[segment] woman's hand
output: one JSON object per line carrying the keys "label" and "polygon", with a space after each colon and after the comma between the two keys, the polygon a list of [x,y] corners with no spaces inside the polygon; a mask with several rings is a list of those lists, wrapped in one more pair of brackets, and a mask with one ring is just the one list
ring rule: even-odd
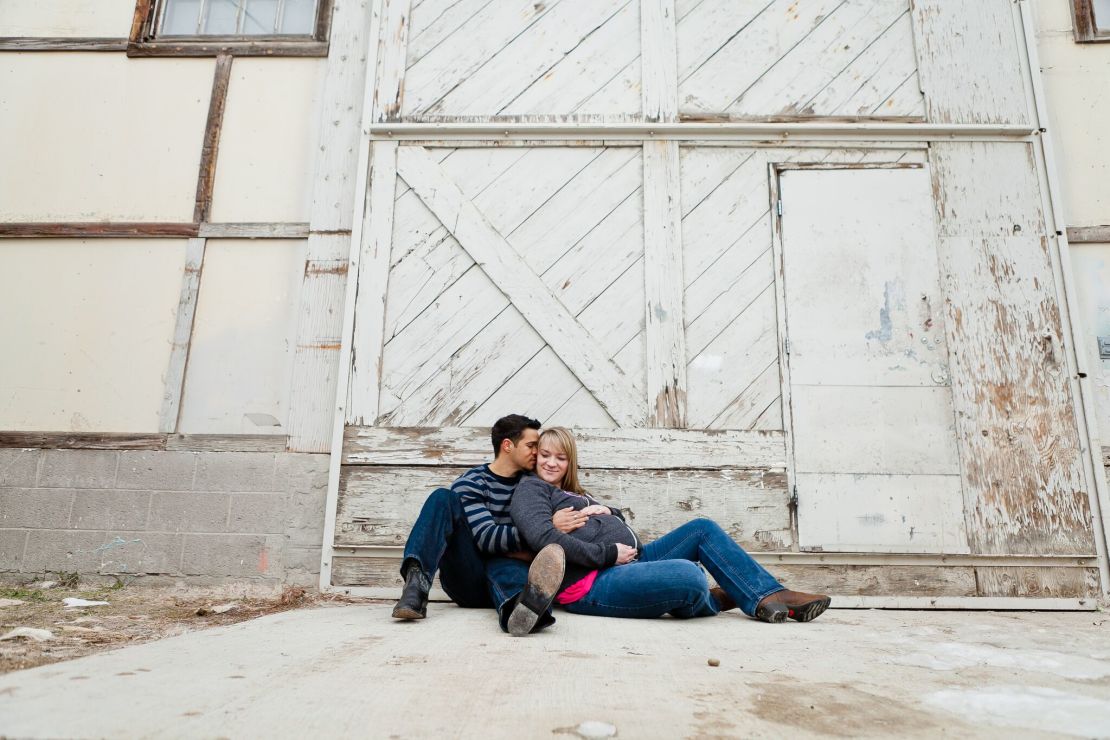
{"label": "woman's hand", "polygon": [[615,565],[621,565],[630,563],[637,559],[637,549],[620,543],[616,544],[618,555]]}
{"label": "woman's hand", "polygon": [[584,511],[575,511],[572,506],[556,511],[552,517],[552,523],[555,529],[565,534],[567,534],[581,527],[586,523],[588,516]]}
{"label": "woman's hand", "polygon": [[607,506],[594,504],[586,507],[579,512],[589,516],[602,515],[611,515],[612,511]]}

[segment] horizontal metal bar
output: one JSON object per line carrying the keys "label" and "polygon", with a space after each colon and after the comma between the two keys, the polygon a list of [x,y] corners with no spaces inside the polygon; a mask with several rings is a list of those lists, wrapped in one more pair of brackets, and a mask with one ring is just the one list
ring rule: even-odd
{"label": "horizontal metal bar", "polygon": [[[836,553],[784,552],[751,552],[752,557],[758,562],[765,564],[816,565],[939,566],[952,567],[961,566],[1008,567],[1097,567],[1097,558],[1093,555],[985,555],[963,554]],[[332,551],[333,557],[364,557],[388,559],[401,559],[404,547],[391,545],[335,546]]]}
{"label": "horizontal metal bar", "polygon": [[505,140],[522,138],[576,140],[595,138],[614,139],[708,140],[717,139],[767,141],[803,140],[807,141],[896,140],[918,141],[957,140],[979,141],[1026,140],[1038,134],[1038,130],[1027,125],[961,124],[866,122],[735,122],[706,123],[537,123],[445,123],[387,123],[370,125],[365,131],[372,139],[393,140],[424,139],[476,139]]}

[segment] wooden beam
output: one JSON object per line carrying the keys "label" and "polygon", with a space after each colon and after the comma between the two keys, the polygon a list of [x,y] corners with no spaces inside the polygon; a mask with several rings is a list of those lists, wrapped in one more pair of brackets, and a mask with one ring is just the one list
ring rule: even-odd
{"label": "wooden beam", "polygon": [[255,41],[209,42],[151,41],[127,44],[127,55],[131,57],[208,57],[225,55],[231,56],[266,57],[324,57],[328,55],[329,46],[328,42],[313,40],[289,41]]}
{"label": "wooden beam", "polygon": [[1098,226],[1076,227],[1067,227],[1066,232],[1068,242],[1073,244],[1080,243],[1110,243],[1110,225],[1100,225]]}
{"label": "wooden beam", "polygon": [[150,35],[152,19],[151,15],[154,0],[137,0],[130,32],[128,40],[132,43],[137,43],[143,41],[146,37]]}
{"label": "wooden beam", "polygon": [[165,378],[163,400],[160,415],[159,432],[173,433],[177,430],[198,296],[206,242],[202,237],[189,240],[187,245],[182,285],[176,317],[174,339],[169,364]]}
{"label": "wooden beam", "polygon": [[375,424],[378,413],[385,317],[385,306],[390,262],[397,169],[398,145],[394,142],[374,142],[372,148],[367,206],[364,213],[357,284],[358,290],[352,341],[352,362],[349,398],[346,415],[347,423],[356,425]]}
{"label": "wooden beam", "polygon": [[286,437],[282,435],[213,435],[82,433],[56,432],[0,432],[0,448],[45,449],[167,450],[188,451],[285,451]]}
{"label": "wooden beam", "polygon": [[283,239],[308,238],[310,229],[308,223],[200,223],[199,228],[199,236],[206,238],[245,239]]}
{"label": "wooden beam", "polygon": [[32,52],[37,51],[70,51],[93,52],[116,52],[125,51],[128,47],[128,40],[121,38],[110,38],[88,37],[81,38],[69,37],[0,37],[0,51]]}
{"label": "wooden beam", "polygon": [[606,354],[598,341],[583,328],[543,281],[519,256],[513,248],[423,148],[406,146],[398,150],[398,171],[426,205],[524,317],[620,426],[638,426],[643,424],[643,401],[633,393],[631,383]]}
{"label": "wooden beam", "polygon": [[60,223],[32,222],[9,222],[0,224],[0,239],[42,238],[142,238],[197,237],[199,229],[198,224],[186,223],[135,222],[64,222]]}
{"label": "wooden beam", "polygon": [[645,120],[651,122],[668,122],[678,120],[678,86],[676,21],[674,0],[640,0],[641,43],[642,113]]}
{"label": "wooden beam", "polygon": [[305,275],[300,295],[299,318],[289,401],[290,450],[328,452],[333,434],[345,301],[356,197],[356,185],[365,153],[358,150],[366,90],[368,58],[371,42],[372,3],[367,0],[345,0],[322,11],[331,16],[331,50],[327,61],[320,107],[319,136],[314,166],[310,228]]}
{"label": "wooden beam", "polygon": [[212,88],[200,160],[196,191],[193,220],[198,223],[206,221],[211,210],[220,138],[230,79],[232,63],[232,56],[222,53],[216,60]]}
{"label": "wooden beam", "polygon": [[686,427],[687,385],[687,353],[685,337],[683,260],[682,256],[679,145],[672,141],[654,141],[644,143],[643,163],[644,167],[644,264],[646,311],[645,321],[647,397],[649,426],[681,428]]}
{"label": "wooden beam", "polygon": [[[574,429],[579,449],[580,465],[597,469],[698,469],[709,470],[732,469],[782,469],[785,465],[784,433],[775,431],[711,431],[639,428],[635,429],[601,430]],[[489,431],[483,428],[395,428],[362,426],[348,428],[345,433],[343,464],[351,465],[475,466],[491,460],[492,452]]]}
{"label": "wooden beam", "polygon": [[376,59],[375,85],[373,95],[373,121],[380,122],[399,120],[402,102],[411,11],[411,0],[383,0],[381,22]]}
{"label": "wooden beam", "polygon": [[[0,224],[0,239],[31,238],[160,238],[168,237],[242,239],[288,239],[307,238],[310,233],[309,225],[305,223],[216,223],[90,222],[51,223],[45,222],[9,222]],[[324,235],[347,235],[347,231],[320,232]]]}

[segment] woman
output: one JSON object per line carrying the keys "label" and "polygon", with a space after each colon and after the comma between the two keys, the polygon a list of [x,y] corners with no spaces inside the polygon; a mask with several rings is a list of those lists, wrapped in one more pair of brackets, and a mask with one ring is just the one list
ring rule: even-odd
{"label": "woman", "polygon": [[[652,619],[668,613],[680,618],[700,617],[739,607],[744,613],[766,622],[779,623],[789,617],[804,622],[818,617],[831,603],[828,597],[787,590],[745,552],[714,521],[696,519],[643,546],[617,509],[609,508],[587,495],[578,481],[576,442],[567,429],[555,426],[541,433],[535,477],[522,479],[514,492],[510,511],[515,525],[530,547],[536,551],[551,543],[559,544],[566,554],[566,575],[555,600],[572,613]],[[555,528],[552,519],[557,510],[573,509],[564,516],[577,528],[568,533]],[[720,586],[711,590],[699,563],[705,566]]]}

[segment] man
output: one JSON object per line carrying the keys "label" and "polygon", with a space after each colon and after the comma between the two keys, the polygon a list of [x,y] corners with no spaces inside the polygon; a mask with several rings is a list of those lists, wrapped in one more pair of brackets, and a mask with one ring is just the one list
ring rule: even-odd
{"label": "man", "polygon": [[401,571],[405,586],[391,616],[400,620],[425,619],[429,588],[438,568],[443,589],[458,606],[470,608],[497,607],[501,628],[518,637],[555,623],[549,607],[563,578],[565,563],[561,547],[546,547],[533,558],[512,523],[509,510],[513,490],[521,478],[535,466],[541,422],[518,414],[499,418],[490,431],[495,459],[490,463],[478,466],[461,475],[449,489],[436,489],[425,502],[406,543]]}

